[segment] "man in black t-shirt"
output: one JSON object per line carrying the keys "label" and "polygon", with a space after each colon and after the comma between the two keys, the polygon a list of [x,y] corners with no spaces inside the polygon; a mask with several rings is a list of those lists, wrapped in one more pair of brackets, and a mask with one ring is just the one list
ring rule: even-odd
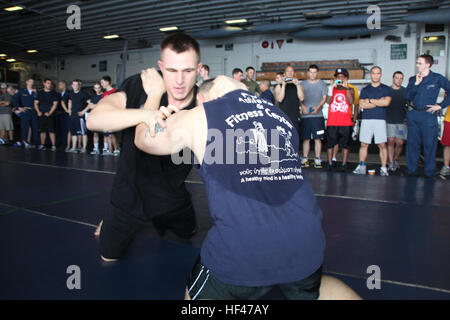
{"label": "man in black t-shirt", "polygon": [[[196,40],[182,33],[178,33],[167,37],[161,44],[161,60],[157,62],[164,78],[156,77],[159,81],[143,87],[142,78],[147,74],[135,75],[125,80],[119,91],[102,99],[91,113],[87,121],[88,130],[108,132],[123,130],[123,146],[117,172],[111,193],[110,210],[104,218],[99,231],[101,256],[104,261],[114,261],[121,258],[141,227],[147,223],[152,222],[161,234],[168,229],[184,239],[194,236],[196,225],[195,214],[190,195],[186,189],[184,182],[192,167],[184,164],[178,165],[173,163],[170,156],[157,156],[145,154],[134,146],[135,126],[143,122],[155,127],[151,111],[170,105],[182,109],[190,109],[196,106],[196,78],[202,65],[199,61],[199,46]],[[161,89],[168,92],[160,97]],[[160,100],[159,104],[153,103]]]}
{"label": "man in black t-shirt", "polygon": [[391,88],[392,99],[390,104],[387,109],[386,117],[387,127],[388,149],[388,155],[389,161],[388,170],[393,172],[399,169],[400,167],[398,160],[402,152],[404,143],[407,139],[406,112],[406,100],[404,97],[404,91],[405,89],[402,85],[404,77],[403,73],[397,70],[393,75],[393,80]]}
{"label": "man in black t-shirt", "polygon": [[45,89],[39,91],[36,98],[34,102],[34,107],[36,111],[39,118],[39,125],[40,139],[41,143],[38,149],[41,150],[45,150],[45,146],[46,133],[48,132],[52,146],[51,149],[52,151],[56,151],[55,138],[55,120],[54,113],[57,107],[59,99],[57,93],[53,89],[52,81],[50,79],[46,79],[43,84]]}
{"label": "man in black t-shirt", "polygon": [[287,115],[294,125],[299,133],[298,119],[300,115],[300,102],[304,100],[304,91],[302,86],[297,78],[295,78],[295,69],[291,66],[287,66],[284,73],[284,78],[280,79],[281,81],[277,83],[274,89],[274,95],[276,100],[279,104],[280,109]]}

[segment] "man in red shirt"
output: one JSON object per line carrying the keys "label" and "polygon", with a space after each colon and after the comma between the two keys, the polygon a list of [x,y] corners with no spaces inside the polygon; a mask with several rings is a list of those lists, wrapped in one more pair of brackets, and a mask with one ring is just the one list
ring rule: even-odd
{"label": "man in red shirt", "polygon": [[[117,140],[115,134],[114,134],[110,132],[106,132],[108,133],[104,133],[104,144],[103,155],[111,155],[118,156],[120,155],[120,151],[118,147]],[[117,91],[116,90],[116,89],[112,87],[112,81],[110,76],[103,76],[100,81],[101,86],[105,90],[102,95],[102,99],[107,96],[112,94]]]}
{"label": "man in red shirt", "polygon": [[343,68],[338,68],[335,73],[334,77],[331,81],[328,92],[327,101],[329,105],[327,125],[328,164],[326,169],[331,170],[332,168],[332,163],[333,149],[338,143],[343,153],[341,170],[344,171],[347,169],[347,163],[349,151],[348,147],[352,136],[352,131],[353,125],[351,107],[354,101],[354,90],[348,86],[348,80],[349,74],[347,70]]}

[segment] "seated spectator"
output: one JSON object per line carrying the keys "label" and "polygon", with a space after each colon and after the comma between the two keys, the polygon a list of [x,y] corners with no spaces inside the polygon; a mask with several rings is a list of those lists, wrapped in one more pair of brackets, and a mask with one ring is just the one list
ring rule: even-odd
{"label": "seated spectator", "polygon": [[232,74],[232,78],[237,81],[241,82],[243,77],[243,71],[241,69],[237,68],[235,68],[234,70],[233,68]]}

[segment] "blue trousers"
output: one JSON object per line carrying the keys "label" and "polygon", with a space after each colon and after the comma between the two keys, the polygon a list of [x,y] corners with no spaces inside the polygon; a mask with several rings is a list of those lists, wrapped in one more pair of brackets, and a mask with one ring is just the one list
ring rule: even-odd
{"label": "blue trousers", "polygon": [[22,112],[21,121],[21,137],[22,141],[28,141],[28,131],[31,124],[32,135],[33,139],[33,143],[36,145],[40,145],[39,130],[39,122],[38,118],[37,113],[34,109],[27,109],[23,114]]}
{"label": "blue trousers", "polygon": [[432,176],[435,174],[436,166],[436,153],[438,141],[438,128],[437,115],[422,111],[411,110],[407,114],[407,128],[408,128],[406,149],[407,171],[408,174],[416,174],[421,150],[421,144],[423,144],[425,165],[425,176]]}
{"label": "blue trousers", "polygon": [[70,117],[66,112],[59,114],[56,115],[56,145],[59,146],[63,147],[67,147],[67,138],[69,130],[70,121]]}

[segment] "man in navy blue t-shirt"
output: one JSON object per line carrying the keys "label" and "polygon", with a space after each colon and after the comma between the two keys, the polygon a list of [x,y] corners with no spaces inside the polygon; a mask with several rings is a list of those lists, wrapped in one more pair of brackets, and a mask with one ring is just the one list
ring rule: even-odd
{"label": "man in navy blue t-shirt", "polygon": [[379,66],[375,66],[370,69],[371,84],[362,89],[359,102],[362,113],[362,119],[360,129],[360,139],[361,145],[359,155],[360,163],[352,173],[365,175],[367,170],[366,161],[368,152],[368,148],[371,143],[373,137],[380,150],[380,159],[381,161],[380,176],[388,176],[387,163],[388,159],[387,138],[386,115],[386,108],[391,104],[391,91],[389,87],[381,83],[382,70]]}
{"label": "man in navy blue t-shirt", "polygon": [[[284,113],[272,103],[254,96],[242,84],[223,76],[213,80],[206,80],[199,89],[198,100],[204,103],[190,110],[180,110],[174,106],[163,107],[158,111],[154,111],[153,125],[141,124],[136,127],[135,143],[138,148],[150,154],[167,155],[172,154],[172,161],[178,161],[178,152],[186,147],[194,151],[194,166],[204,181],[208,196],[208,204],[214,224],[203,243],[200,256],[193,269],[186,291],[186,298],[199,299],[258,299],[278,284],[289,299],[318,299],[320,290],[320,298],[330,298],[331,289],[326,279],[321,287],[325,239],[321,224],[322,214],[314,195],[302,172],[299,154],[299,138],[294,125]],[[152,84],[163,81],[154,68],[143,72],[143,82]],[[352,290],[347,288],[339,298],[359,298]],[[178,113],[170,116],[171,111]]]}

